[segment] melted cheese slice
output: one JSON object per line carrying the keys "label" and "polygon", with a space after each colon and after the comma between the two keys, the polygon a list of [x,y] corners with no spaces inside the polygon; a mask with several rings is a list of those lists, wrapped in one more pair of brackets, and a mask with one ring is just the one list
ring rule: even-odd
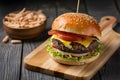
{"label": "melted cheese slice", "polygon": [[[93,40],[95,40],[95,38],[89,38],[84,40],[78,41],[74,41],[81,44],[86,47],[88,47]],[[61,39],[55,35],[54,35],[50,38],[53,39],[54,38],[60,40],[66,47],[70,45],[70,43],[72,42]]]}
{"label": "melted cheese slice", "polygon": [[54,38],[59,40],[66,46],[70,45],[71,42],[69,41],[63,40],[58,37],[55,35],[54,35],[50,38],[53,39]]}
{"label": "melted cheese slice", "polygon": [[93,38],[89,38],[84,40],[78,41],[76,41],[76,42],[81,44],[86,47],[88,47],[90,44],[94,39]]}

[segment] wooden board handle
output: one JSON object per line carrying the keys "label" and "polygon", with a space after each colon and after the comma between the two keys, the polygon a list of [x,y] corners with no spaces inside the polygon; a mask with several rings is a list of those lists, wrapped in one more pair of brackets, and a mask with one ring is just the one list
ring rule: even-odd
{"label": "wooden board handle", "polygon": [[99,24],[101,28],[102,36],[99,38],[106,36],[108,34],[105,34],[112,31],[115,35],[116,34],[118,39],[120,39],[120,34],[114,31],[113,28],[114,27],[115,27],[117,23],[117,19],[113,16],[106,16],[102,17],[99,23]]}
{"label": "wooden board handle", "polygon": [[100,27],[101,27],[101,31],[106,30],[104,29],[108,29],[111,30],[114,26],[115,28],[115,26],[117,23],[117,19],[113,16],[106,16],[102,17],[99,23]]}

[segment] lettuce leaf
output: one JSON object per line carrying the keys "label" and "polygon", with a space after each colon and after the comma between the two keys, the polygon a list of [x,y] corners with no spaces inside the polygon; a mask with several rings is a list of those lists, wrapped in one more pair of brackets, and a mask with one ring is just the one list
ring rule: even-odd
{"label": "lettuce leaf", "polygon": [[59,57],[70,60],[79,61],[83,60],[97,56],[99,53],[100,55],[101,50],[102,52],[103,45],[101,44],[100,43],[92,55],[88,55],[80,57],[74,57],[70,54],[66,56],[63,54],[52,49],[51,46],[52,45],[48,45],[46,46],[47,50],[49,53],[50,54],[54,57]]}

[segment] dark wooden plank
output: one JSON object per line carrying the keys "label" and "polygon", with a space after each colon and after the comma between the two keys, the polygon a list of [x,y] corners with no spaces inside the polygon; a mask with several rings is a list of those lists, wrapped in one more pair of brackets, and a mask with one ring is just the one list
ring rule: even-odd
{"label": "dark wooden plank", "polygon": [[[76,12],[77,4],[77,0],[58,0],[57,2],[56,0],[57,6],[57,16],[58,16],[64,13],[71,12]],[[79,12],[82,13],[86,13],[87,12],[84,4],[84,0],[81,0],[80,3]]]}
{"label": "dark wooden plank", "polygon": [[56,0],[57,8],[57,16],[58,16],[66,12],[75,12],[76,10],[76,5],[77,7],[76,3],[77,5],[77,0],[58,0],[57,2]]}
{"label": "dark wooden plank", "polygon": [[[103,16],[110,15],[114,16],[118,18],[118,22],[120,21],[119,17],[120,17],[119,13],[115,5],[114,0],[108,0],[110,1],[106,0],[94,0],[90,1],[86,0],[86,2],[88,13],[94,17],[99,21],[99,19]],[[120,66],[120,62],[119,58],[120,60],[119,51],[120,53],[119,49],[118,49],[108,62],[106,64],[100,71],[101,80],[114,80],[112,79],[117,80],[119,80],[120,72],[119,68]],[[120,32],[120,28],[118,27],[120,27],[118,24],[115,29],[117,32]]]}
{"label": "dark wooden plank", "polygon": [[0,79],[3,80],[19,80],[20,66],[21,56],[21,52],[22,44],[16,45],[8,44],[0,43],[1,44],[0,47],[0,70],[1,68],[0,73]]}
{"label": "dark wooden plank", "polygon": [[[89,14],[93,16],[98,20],[103,16],[109,15],[117,17],[119,16],[119,14],[114,3],[114,0],[108,0],[110,1],[105,0],[101,0],[97,1],[96,0],[88,1],[86,0],[87,7],[88,11]],[[118,20],[120,20],[119,17]]]}
{"label": "dark wooden plank", "polygon": [[[39,45],[49,37],[47,34],[47,31],[51,29],[51,26],[52,22],[56,16],[56,8],[55,1],[53,0],[40,0],[42,1],[36,0],[26,0],[26,2],[25,7],[30,10],[40,10],[38,9],[44,10],[42,11],[46,14],[47,18],[47,25],[45,31],[41,34],[40,35],[40,36],[33,40],[29,40],[24,42],[23,51],[23,58],[27,55]],[[21,75],[21,80],[63,80],[60,78],[55,77],[48,75],[44,74],[30,71],[25,69],[23,64]],[[41,55],[40,59],[42,57]]]}
{"label": "dark wooden plank", "polygon": [[120,78],[120,69],[119,71],[120,65],[120,47],[111,58],[107,63],[105,67],[101,69],[100,73],[101,71],[102,80],[114,80],[112,79],[116,80],[119,80]]}
{"label": "dark wooden plank", "polygon": [[116,7],[120,14],[120,0],[114,0],[115,2]]}
{"label": "dark wooden plank", "polygon": [[[20,69],[21,59],[22,48],[22,44],[18,44],[14,45],[16,44],[11,44],[10,42],[5,44],[5,43],[2,42],[2,40],[6,34],[2,26],[2,20],[4,16],[10,12],[21,9],[21,6],[25,5],[20,3],[22,2],[17,2],[13,1],[9,2],[11,1],[1,1],[0,4],[0,22],[1,20],[0,27],[0,70],[1,68],[0,73],[0,80],[19,80]],[[15,4],[17,5],[14,5]]]}
{"label": "dark wooden plank", "polygon": [[[120,0],[114,0],[115,6],[116,4],[116,8],[118,11],[120,15]],[[116,31],[120,33],[120,27],[116,27],[118,28],[115,28]],[[119,26],[120,26],[120,20],[118,25]],[[119,17],[118,16],[118,18],[119,18]]]}

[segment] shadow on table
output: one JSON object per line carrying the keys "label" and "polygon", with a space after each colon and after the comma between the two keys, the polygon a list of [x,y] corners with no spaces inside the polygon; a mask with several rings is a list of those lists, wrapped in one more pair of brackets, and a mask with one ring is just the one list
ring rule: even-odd
{"label": "shadow on table", "polygon": [[112,29],[115,31],[120,34],[120,22],[116,23],[118,24]]}
{"label": "shadow on table", "polygon": [[48,34],[49,29],[45,29],[38,37],[28,40],[22,40],[25,42],[39,42],[37,43],[42,42],[46,40],[50,37]]}

